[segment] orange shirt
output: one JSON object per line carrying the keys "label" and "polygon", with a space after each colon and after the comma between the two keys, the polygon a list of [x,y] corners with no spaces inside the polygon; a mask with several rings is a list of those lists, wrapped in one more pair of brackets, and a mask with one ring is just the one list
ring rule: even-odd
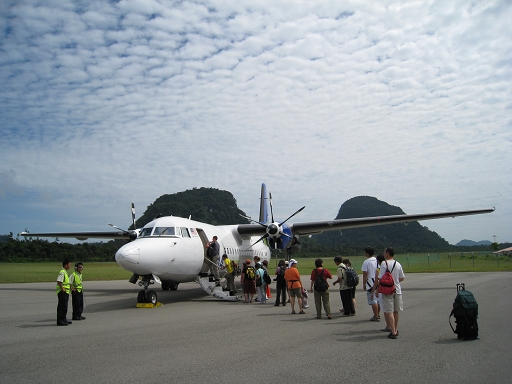
{"label": "orange shirt", "polygon": [[299,288],[303,287],[300,278],[300,274],[297,268],[293,267],[289,268],[285,271],[285,279],[287,282],[288,289]]}

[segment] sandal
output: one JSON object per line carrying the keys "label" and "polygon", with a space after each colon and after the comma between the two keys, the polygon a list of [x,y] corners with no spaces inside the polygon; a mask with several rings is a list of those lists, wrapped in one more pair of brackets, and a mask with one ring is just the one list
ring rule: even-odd
{"label": "sandal", "polygon": [[300,314],[304,314],[306,313],[302,310],[298,313]]}
{"label": "sandal", "polygon": [[296,312],[294,311],[292,311],[291,314],[296,314]]}
{"label": "sandal", "polygon": [[327,319],[332,319],[332,316],[327,316]]}
{"label": "sandal", "polygon": [[321,319],[321,316],[316,316],[316,319]]}

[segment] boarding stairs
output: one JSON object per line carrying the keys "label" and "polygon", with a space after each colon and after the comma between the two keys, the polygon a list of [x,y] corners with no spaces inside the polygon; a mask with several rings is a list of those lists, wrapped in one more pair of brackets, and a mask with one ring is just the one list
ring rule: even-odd
{"label": "boarding stairs", "polygon": [[[221,278],[220,282],[216,282],[213,276],[206,272],[202,272],[197,276],[196,280],[204,291],[209,295],[222,300],[229,301],[239,301],[240,297],[235,294],[231,295],[229,291],[223,289],[223,286],[225,286],[226,280],[225,278]],[[205,258],[205,262],[211,263],[211,261]]]}

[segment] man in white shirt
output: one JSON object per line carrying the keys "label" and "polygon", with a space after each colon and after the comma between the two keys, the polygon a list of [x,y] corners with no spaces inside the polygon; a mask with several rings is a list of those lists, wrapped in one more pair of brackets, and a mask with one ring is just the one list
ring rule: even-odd
{"label": "man in white shirt", "polygon": [[384,252],[385,261],[381,265],[379,276],[379,281],[388,269],[393,277],[395,288],[395,292],[389,295],[382,295],[382,306],[386,321],[386,322],[390,327],[391,332],[389,334],[387,338],[396,339],[398,335],[398,330],[397,330],[399,315],[399,311],[403,311],[403,305],[401,287],[400,282],[403,282],[405,276],[401,264],[394,260],[394,250],[392,247],[388,247]]}
{"label": "man in white shirt", "polygon": [[372,289],[374,285],[375,281],[376,272],[378,268],[378,264],[377,260],[374,256],[374,249],[368,245],[364,250],[366,258],[362,265],[363,279],[363,283],[362,287],[365,292],[366,290],[367,300],[368,304],[372,306],[373,315],[370,321],[376,322],[380,322],[380,317],[379,312],[380,310],[378,302],[374,295],[372,293]]}

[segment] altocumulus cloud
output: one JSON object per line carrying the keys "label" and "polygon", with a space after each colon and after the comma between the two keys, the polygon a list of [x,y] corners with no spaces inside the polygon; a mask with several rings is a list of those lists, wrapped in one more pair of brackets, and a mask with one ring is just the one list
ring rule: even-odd
{"label": "altocumulus cloud", "polygon": [[256,1],[227,3],[223,1],[162,1],[78,2],[60,1],[5,1],[0,4],[0,80],[1,178],[0,209],[9,211],[9,219],[1,224],[0,231],[96,229],[107,222],[129,223],[128,203],[133,200],[141,209],[160,195],[202,186],[231,190],[243,211],[256,216],[260,182],[266,182],[274,197],[274,206],[283,219],[304,204],[308,207],[297,219],[302,221],[334,218],[341,203],[355,195],[371,195],[414,213],[496,206],[496,213],[480,217],[428,222],[428,226],[453,243],[463,238],[509,240],[512,208],[509,191],[511,136],[510,106],[511,90],[510,43],[512,10],[508,2],[495,1],[467,4],[456,1],[400,2],[338,1]]}

